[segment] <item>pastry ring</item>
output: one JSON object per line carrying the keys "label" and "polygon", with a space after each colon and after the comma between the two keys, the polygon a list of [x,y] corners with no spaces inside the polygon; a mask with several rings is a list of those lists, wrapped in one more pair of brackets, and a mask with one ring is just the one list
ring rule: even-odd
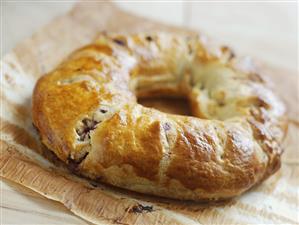
{"label": "pastry ring", "polygon": [[[101,35],[95,42],[76,51],[53,71],[41,78],[36,85],[33,96],[33,121],[39,132],[43,143],[76,172],[84,176],[120,187],[143,193],[178,199],[199,200],[211,200],[229,198],[240,194],[270,176],[280,167],[281,143],[285,132],[284,107],[277,98],[266,86],[264,81],[256,72],[243,68],[228,48],[223,47],[212,53],[199,37],[166,33],[139,33],[123,35]],[[145,107],[137,103],[137,97],[154,96],[164,96],[185,97],[189,101],[193,116],[183,116],[164,113],[154,109]]]}

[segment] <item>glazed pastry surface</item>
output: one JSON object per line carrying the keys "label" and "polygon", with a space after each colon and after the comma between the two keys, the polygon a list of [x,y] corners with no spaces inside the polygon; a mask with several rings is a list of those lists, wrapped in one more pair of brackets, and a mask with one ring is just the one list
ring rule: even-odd
{"label": "glazed pastry surface", "polygon": [[[102,35],[93,43],[74,52],[52,72],[42,77],[36,85],[33,96],[33,121],[39,132],[43,143],[63,161],[78,173],[89,178],[134,191],[166,197],[185,200],[213,200],[229,198],[240,194],[262,181],[279,169],[282,151],[281,144],[286,128],[284,116],[284,106],[268,88],[259,74],[247,63],[238,61],[227,47],[223,47],[212,53],[198,36],[187,36],[161,32],[157,33],[120,34]],[[137,98],[150,96],[184,97],[189,101],[193,116],[174,115],[161,112],[155,109],[145,107],[137,103]]]}

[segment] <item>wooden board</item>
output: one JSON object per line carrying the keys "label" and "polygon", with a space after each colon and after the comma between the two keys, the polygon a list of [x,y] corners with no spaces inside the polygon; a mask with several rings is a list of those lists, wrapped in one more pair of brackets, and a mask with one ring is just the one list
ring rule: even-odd
{"label": "wooden board", "polygon": [[[100,31],[117,32],[161,30],[170,30],[180,32],[188,32],[180,28],[171,27],[131,15],[121,11],[110,3],[94,3],[85,4],[80,3],[69,13],[57,18],[48,25],[37,32],[30,38],[17,45],[15,49],[4,57],[1,63],[1,137],[0,174],[3,178],[1,182],[1,204],[2,220],[6,223],[17,223],[76,224],[92,223],[105,224],[245,224],[252,223],[259,224],[263,223],[298,224],[299,201],[298,197],[299,187],[298,176],[299,178],[298,139],[299,135],[298,80],[292,72],[273,67],[264,68],[264,75],[266,79],[271,80],[274,89],[286,103],[290,120],[289,131],[284,145],[285,151],[281,170],[261,185],[242,196],[230,201],[214,204],[208,204],[189,202],[183,202],[146,196],[99,184],[95,184],[72,175],[63,169],[52,164],[40,155],[42,148],[35,130],[32,126],[31,118],[30,105],[32,90],[38,77],[52,69],[71,52],[77,48],[92,41]],[[139,204],[153,206],[154,212],[133,213],[131,209]]]}

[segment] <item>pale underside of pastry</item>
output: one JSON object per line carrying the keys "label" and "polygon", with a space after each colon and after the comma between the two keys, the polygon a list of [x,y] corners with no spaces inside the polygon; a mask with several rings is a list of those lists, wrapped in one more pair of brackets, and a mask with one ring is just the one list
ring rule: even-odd
{"label": "pale underside of pastry", "polygon": [[[35,88],[33,98],[33,121],[40,134],[42,142],[75,172],[89,178],[138,192],[177,199],[196,200],[214,200],[228,198],[238,195],[264,180],[280,168],[281,144],[285,132],[284,107],[274,94],[267,88],[263,80],[250,65],[241,66],[231,51],[224,47],[213,52],[209,50],[198,36],[179,35],[161,32],[124,35],[113,34],[100,36],[95,42],[76,51],[53,71],[40,79]],[[193,116],[186,116],[169,114],[150,108],[145,107],[137,103],[137,98],[151,96],[183,97],[189,101]]]}

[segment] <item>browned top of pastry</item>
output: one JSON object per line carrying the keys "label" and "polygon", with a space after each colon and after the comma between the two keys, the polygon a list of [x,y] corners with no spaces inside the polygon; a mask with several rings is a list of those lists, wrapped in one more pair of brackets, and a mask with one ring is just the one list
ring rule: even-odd
{"label": "browned top of pastry", "polygon": [[[222,48],[213,53],[203,44],[199,37],[181,36],[168,33],[143,34],[101,36],[92,44],[76,51],[54,71],[42,77],[37,83],[33,97],[33,120],[40,133],[43,143],[67,164],[76,164],[76,172],[85,176],[135,191],[173,198],[194,200],[227,198],[240,194],[276,171],[279,167],[282,150],[280,145],[286,128],[283,117],[284,107],[249,63],[245,69],[227,48]],[[137,97],[154,96],[184,96],[189,100],[193,113],[192,117],[167,114],[154,109],[143,107],[137,103]]]}

